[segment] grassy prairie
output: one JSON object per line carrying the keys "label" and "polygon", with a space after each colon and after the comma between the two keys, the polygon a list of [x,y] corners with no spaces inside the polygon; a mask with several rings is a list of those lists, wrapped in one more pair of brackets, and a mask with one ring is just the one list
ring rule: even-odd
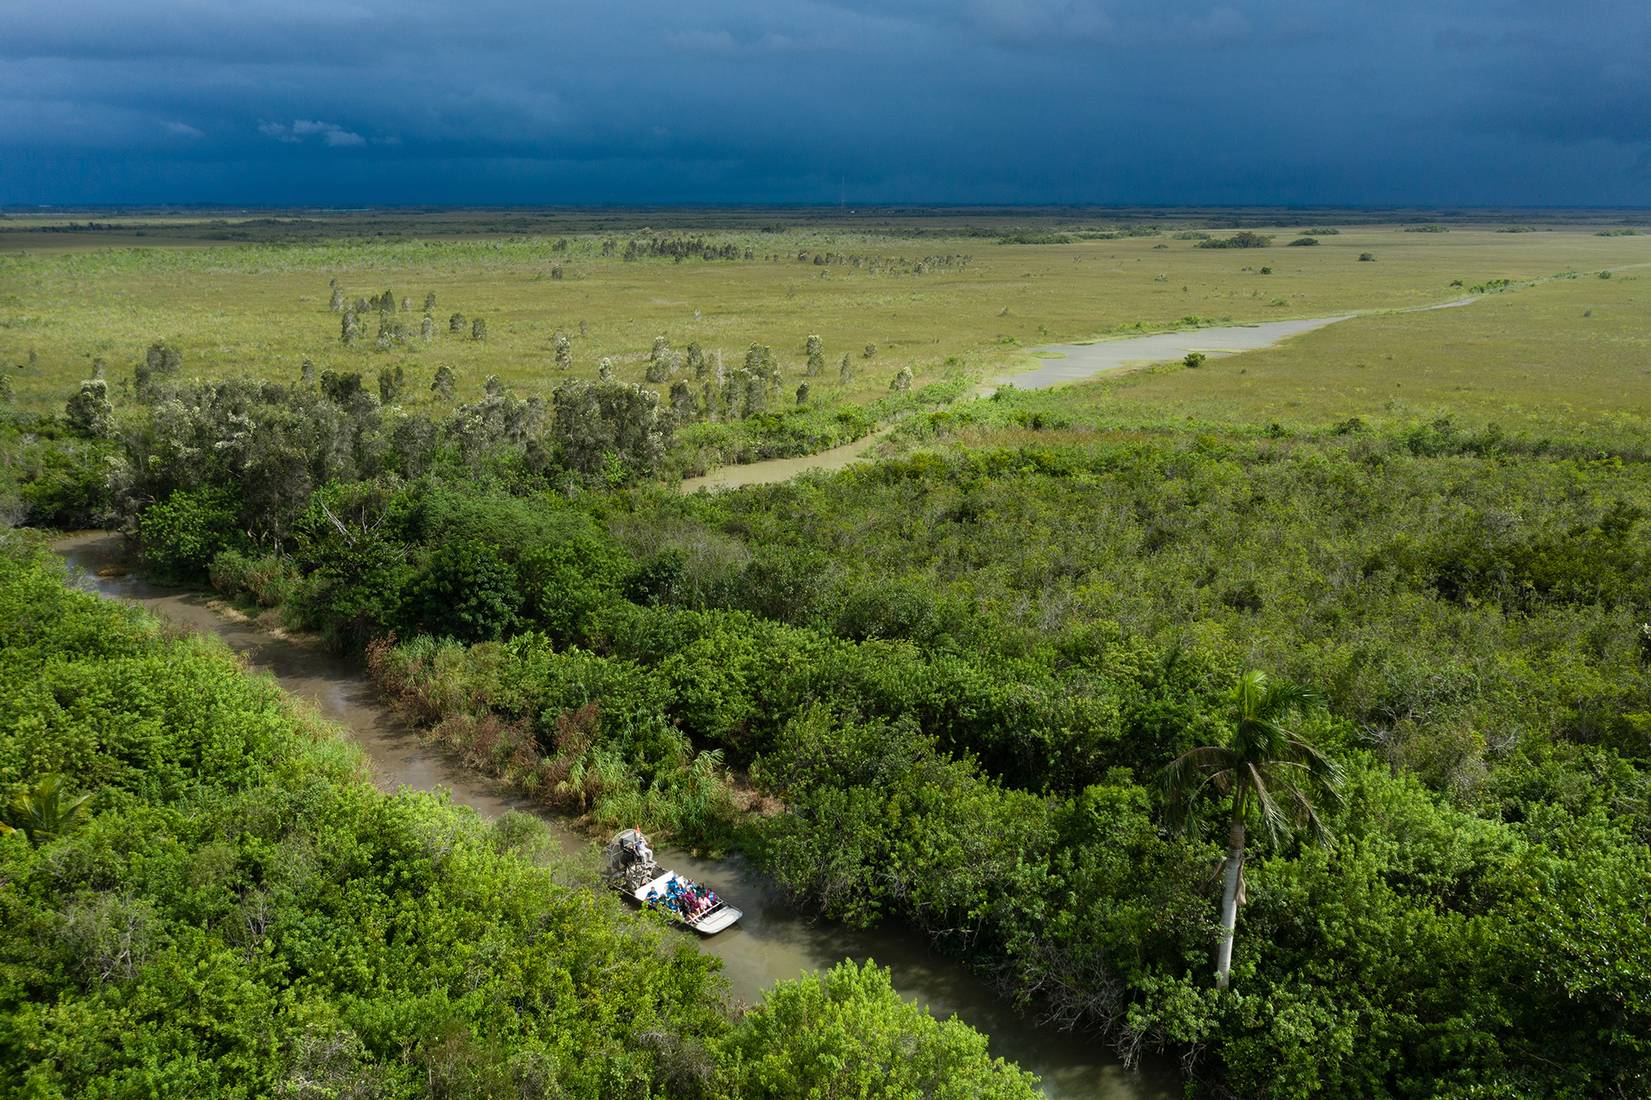
{"label": "grassy prairie", "polygon": [[[0,257],[0,356],[22,406],[55,406],[100,358],[116,388],[148,343],[164,339],[182,348],[187,376],[295,379],[306,356],[320,369],[376,371],[402,364],[418,394],[441,364],[457,372],[461,399],[475,395],[489,374],[527,391],[548,389],[562,376],[553,363],[553,333],[571,335],[577,375],[593,375],[600,357],[612,357],[618,376],[640,381],[652,338],[664,333],[679,350],[693,340],[736,363],[751,342],[772,345],[788,374],[801,378],[807,334],[822,336],[828,365],[812,399],[864,402],[884,392],[898,367],[910,366],[918,382],[1004,370],[1037,344],[1212,321],[1249,321],[1426,304],[1458,295],[1452,281],[1522,280],[1651,261],[1651,237],[1600,237],[1591,225],[1512,234],[1477,227],[1425,235],[1390,226],[1347,226],[1315,247],[1285,247],[1300,228],[1275,228],[1269,249],[1211,250],[1172,235],[1048,244],[1001,243],[1006,237],[968,236],[955,219],[911,227],[806,221],[770,231],[732,226],[705,231],[706,240],[752,250],[753,260],[624,260],[601,254],[601,241],[643,235],[616,213],[611,231],[587,219],[584,233],[482,236],[469,221],[401,219],[393,235],[366,238],[353,220],[293,241],[224,243],[182,218],[143,229],[171,233],[160,246],[86,249],[82,237],[6,231]],[[390,290],[411,300],[412,312],[397,316],[417,332],[426,292],[436,293],[435,340],[383,351],[372,348],[377,317],[368,315],[362,344],[346,349],[338,341],[339,317],[327,309],[331,276],[351,299]],[[881,269],[797,261],[798,251],[901,261]],[[485,344],[447,331],[454,311],[488,323]],[[837,385],[838,360],[848,351],[856,374],[847,388]],[[914,266],[934,256],[969,257],[917,274]],[[1430,322],[1411,317],[1389,322],[1398,328]],[[518,228],[547,228],[524,215]],[[502,213],[494,228],[518,224]],[[407,237],[422,224],[430,237]]]}
{"label": "grassy prairie", "polygon": [[[1261,426],[1276,423],[1294,428],[1322,429],[1356,417],[1373,426],[1451,416],[1463,424],[1494,424],[1524,433],[1644,440],[1651,414],[1651,270],[1627,270],[1605,280],[1591,275],[1489,294],[1468,306],[1427,312],[1362,316],[1295,338],[1277,348],[1209,361],[1197,370],[1174,364],[1122,374],[1079,387],[1017,397],[1017,402],[1060,418],[1114,426]],[[975,439],[1002,442],[1019,431],[992,427],[970,433]]]}

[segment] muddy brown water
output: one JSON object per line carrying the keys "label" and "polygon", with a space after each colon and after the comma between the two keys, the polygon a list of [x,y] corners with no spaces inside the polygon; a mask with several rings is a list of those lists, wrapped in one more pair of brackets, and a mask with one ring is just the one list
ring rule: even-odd
{"label": "muddy brown water", "polygon": [[[1167,1064],[1127,1071],[1104,1042],[1031,1024],[960,964],[939,955],[916,932],[890,927],[861,931],[814,918],[788,902],[773,885],[740,858],[703,860],[668,848],[660,852],[661,863],[711,886],[745,913],[739,925],[712,938],[696,940],[702,949],[720,958],[733,998],[754,1003],[773,982],[832,966],[844,958],[871,959],[892,969],[894,984],[903,995],[944,1017],[954,1014],[988,1034],[992,1053],[1012,1060],[1042,1077],[1044,1093],[1055,1100],[1163,1100],[1180,1094],[1179,1078]],[[386,708],[358,665],[336,656],[309,638],[277,635],[230,611],[203,592],[160,585],[124,572],[125,547],[120,535],[91,531],[61,538],[53,547],[70,564],[77,583],[87,590],[145,608],[179,627],[220,638],[254,670],[270,674],[282,688],[340,726],[364,752],[376,784],[388,791],[404,788],[447,792],[453,801],[490,819],[514,808],[545,820],[568,852],[589,851],[591,840],[568,823],[463,766],[452,754],[424,742],[415,731]]]}

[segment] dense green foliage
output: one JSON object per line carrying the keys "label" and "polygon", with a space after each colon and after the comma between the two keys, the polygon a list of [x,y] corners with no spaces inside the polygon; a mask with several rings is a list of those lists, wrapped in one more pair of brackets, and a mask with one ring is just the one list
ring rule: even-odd
{"label": "dense green foliage", "polygon": [[65,528],[85,527],[104,520],[110,509],[110,475],[117,448],[111,441],[80,437],[57,419],[9,412],[0,397],[0,515],[6,522]]}
{"label": "dense green foliage", "polygon": [[[542,862],[549,836],[533,819],[513,814],[490,825],[434,795],[378,793],[340,740],[297,717],[270,683],[245,677],[226,653],[197,639],[171,640],[151,619],[68,589],[39,555],[11,544],[0,563],[0,851],[0,1095],[37,1097],[196,1096],[684,1097],[736,1095],[760,1088],[780,1066],[815,1066],[832,1054],[857,1067],[916,1050],[908,1076],[871,1084],[859,1096],[909,1097],[911,1080],[991,1081],[1000,1096],[1031,1097],[1024,1075],[987,1055],[983,1038],[958,1022],[939,1023],[895,997],[880,971],[849,968],[788,983],[736,1024],[725,1017],[712,959],[646,918],[624,914],[610,895],[563,884]],[[799,1035],[789,1026],[810,1015],[831,1019],[831,1030]]]}
{"label": "dense green foliage", "polygon": [[[1052,1021],[1103,1032],[1130,1057],[1161,1046],[1183,1056],[1198,1090],[1249,1096],[1639,1096],[1651,1081],[1651,453],[1638,420],[1470,426],[1427,412],[1477,371],[1499,380],[1482,359],[1379,370],[1385,386],[1424,384],[1422,405],[1366,400],[1362,360],[1337,380],[1357,401],[1298,385],[1287,394],[1248,393],[1234,361],[1199,356],[1102,387],[962,402],[962,371],[902,393],[912,368],[867,351],[852,363],[884,396],[866,407],[791,402],[767,345],[724,373],[693,343],[682,363],[662,334],[646,367],[661,392],[571,376],[554,395],[518,399],[495,381],[457,410],[404,407],[393,371],[374,397],[350,371],[295,386],[179,383],[158,344],[138,408],[116,406],[113,426],[91,390],[60,419],[12,419],[6,430],[6,514],[41,524],[113,520],[133,534],[148,568],[268,609],[366,659],[384,693],[469,760],[553,808],[604,826],[640,822],[703,848],[741,846],[812,911],[859,925],[892,918],[918,927]],[[478,1094],[573,1058],[572,1091],[744,1094],[1018,1094],[1024,1082],[984,1060],[977,1037],[905,1010],[878,971],[847,968],[786,986],[740,1021],[668,1004],[670,983],[701,996],[709,979],[680,958],[626,995],[663,1021],[640,1043],[564,996],[571,1037],[555,1046],[532,1011],[508,1025],[475,1014],[499,983],[548,999],[493,954],[457,986],[449,968],[409,977],[414,940],[383,936],[412,902],[392,882],[334,902],[340,867],[403,868],[442,835],[466,869],[422,868],[444,909],[431,943],[460,960],[524,934],[516,901],[479,916],[453,900],[495,894],[592,917],[555,963],[649,938],[529,877],[510,839],[425,801],[372,797],[324,747],[273,748],[213,713],[216,657],[127,628],[91,628],[70,600],[52,652],[7,648],[9,756],[0,756],[11,927],[5,989],[33,1031],[0,1037],[2,1052],[50,1049],[29,1073],[129,1056],[147,1075],[194,1058],[266,1092],[297,1074],[384,1072],[391,1092],[448,1065]],[[1311,821],[1331,844],[1276,828],[1237,780],[1193,792],[1162,781],[1171,761],[1232,762],[1253,719],[1231,687],[1248,668],[1309,688],[1325,707],[1297,707],[1257,770],[1318,767]],[[792,455],[858,438],[894,418],[904,459],[740,493],[683,497],[647,482],[726,459]],[[260,1027],[165,1031],[156,1020],[206,1018],[170,1000],[149,967],[226,976]],[[335,926],[369,935],[374,951],[301,954],[282,930],[246,946],[246,898],[318,908],[303,945]],[[1589,337],[1593,405],[1614,411],[1640,332],[1628,322]],[[1407,254],[1389,240],[1380,265],[1349,263],[1364,240],[1293,250],[1270,285],[1322,260],[1382,280]],[[1229,989],[1212,979],[1219,907],[1243,894]],[[672,236],[630,245],[613,262],[692,261],[710,242]],[[1205,265],[1272,239],[1247,230],[1183,250]],[[150,1031],[127,1052],[106,1043],[114,1001]],[[1585,289],[1625,317],[1637,302],[1625,277]],[[847,342],[796,339],[811,379]],[[1222,849],[1242,855],[1242,888],[1223,898]],[[854,271],[852,260],[810,249],[787,261]],[[339,830],[338,851],[308,852],[316,828]],[[157,1089],[215,1085],[155,1076]],[[190,1005],[230,1002],[216,985]],[[401,246],[361,246],[387,263]]]}
{"label": "dense green foliage", "polygon": [[595,894],[559,885],[515,852],[541,835],[511,820],[491,828],[429,795],[382,796],[365,783],[339,742],[296,721],[269,684],[247,679],[212,645],[164,639],[149,620],[68,590],[47,568],[6,558],[0,561],[0,782],[10,792],[40,774],[61,773],[95,796],[94,813],[67,836],[1,837],[0,1050],[10,1093],[33,1096],[168,1095],[423,1095],[434,1080],[443,1095],[489,1095],[556,1082],[565,1095],[647,1095],[676,1071],[667,1056],[638,1042],[638,1033],[657,1030],[679,1052],[702,1046],[724,1028],[707,960],[685,944],[669,943]]}
{"label": "dense green foliage", "polygon": [[[718,560],[740,564],[735,584],[702,569],[698,590],[835,638],[861,638],[888,691],[822,672],[773,674],[808,683],[807,691],[758,695],[752,715],[791,714],[813,697],[838,711],[752,747],[788,808],[769,851],[782,881],[850,918],[894,911],[1010,970],[1027,987],[1148,1042],[1159,1036],[1203,1047],[1211,1070],[1242,1094],[1414,1095],[1478,1087],[1494,1094],[1638,1092],[1648,1080],[1648,935],[1633,913],[1651,893],[1651,691],[1648,687],[1651,543],[1645,536],[1648,466],[1430,424],[1391,438],[1353,432],[1312,441],[1124,443],[922,455],[831,479],[684,502],[653,496],[614,524],[621,531],[669,532],[663,552],[721,541]],[[1159,840],[1157,794],[1139,785],[1181,749],[1221,741],[1221,688],[1250,663],[1323,687],[1334,715],[1320,732],[1351,772],[1347,804],[1325,820],[1342,841],[1328,852],[1269,846],[1251,866],[1232,998],[1205,987],[1213,886],[1198,853]],[[1110,812],[1085,829],[1067,817],[1100,799]],[[1618,960],[1610,979],[1575,981],[1604,957]],[[757,628],[757,651],[797,666]]]}
{"label": "dense green foliage", "polygon": [[[640,820],[712,847],[738,837],[742,809],[770,796],[784,806],[745,840],[797,897],[842,920],[909,920],[1058,1019],[1107,1027],[1128,1051],[1164,1044],[1198,1053],[1196,1073],[1247,1094],[1416,1095],[1478,1083],[1492,1094],[1632,1092],[1646,1080],[1650,964],[1640,908],[1651,888],[1647,660],[1646,466],[1434,425],[1387,437],[1352,428],[1317,439],[1138,441],[923,454],[832,477],[720,496],[683,498],[652,490],[578,497],[508,494],[509,478],[451,487],[439,470],[413,481],[383,476],[317,488],[277,543],[240,534],[208,570],[230,593],[285,606],[299,622],[351,643],[394,632],[409,641],[373,648],[380,684],[471,759],[558,807],[607,823]],[[1322,688],[1331,709],[1309,732],[1347,768],[1347,803],[1324,817],[1339,843],[1322,852],[1283,841],[1252,846],[1230,992],[1209,981],[1222,801],[1188,840],[1164,836],[1165,805],[1151,778],[1181,751],[1224,741],[1232,679],[1252,665]],[[209,497],[173,496],[138,522],[152,560],[199,564]],[[755,791],[736,784],[723,763],[751,767]],[[1019,399],[973,409],[1013,421]]]}
{"label": "dense green foliage", "polygon": [[[1647,940],[1635,914],[1651,882],[1648,840],[1643,541],[1622,495],[1641,496],[1643,467],[1476,451],[1419,437],[1229,447],[1158,445],[921,457],[827,480],[689,501],[652,492],[583,505],[469,496],[420,485],[381,505],[387,542],[431,545],[494,537],[502,555],[574,560],[576,614],[545,600],[563,585],[524,585],[525,633],[485,647],[417,640],[378,655],[381,682],[477,759],[557,804],[613,823],[639,816],[707,843],[723,836],[738,798],[717,783],[709,751],[755,766],[758,785],[786,805],[753,842],[780,881],[820,910],[853,922],[900,916],[974,959],[1060,1018],[1110,1024],[1129,1048],[1167,1042],[1204,1051],[1200,1072],[1255,1094],[1422,1094],[1453,1080],[1511,1094],[1635,1088],[1645,1075]],[[1346,805],[1324,816],[1340,843],[1327,852],[1263,843],[1250,865],[1232,997],[1218,998],[1207,982],[1215,909],[1210,863],[1224,836],[1219,798],[1209,828],[1188,841],[1165,839],[1153,774],[1183,749],[1221,740],[1232,676],[1255,660],[1326,687],[1333,713],[1314,727],[1350,772]],[[1501,508],[1494,564],[1472,565],[1492,502]],[[1609,957],[1617,971],[1579,986],[1574,969]]]}
{"label": "dense green foliage", "polygon": [[[891,986],[887,971],[846,961],[825,974],[779,983],[766,995],[763,1005],[742,1017],[727,1045],[731,1063],[726,1074],[730,1095],[755,1100],[827,1100],[838,1097],[886,1097],[890,1100],[1016,1100],[1034,1095],[1029,1076],[986,1054],[984,1037],[954,1020],[941,1023],[902,999]],[[866,1034],[882,1035],[887,1042],[877,1049],[863,1041]]]}

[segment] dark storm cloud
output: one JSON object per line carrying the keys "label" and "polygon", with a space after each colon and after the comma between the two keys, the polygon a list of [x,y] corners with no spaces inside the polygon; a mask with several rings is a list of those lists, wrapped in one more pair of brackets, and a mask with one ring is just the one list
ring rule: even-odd
{"label": "dark storm cloud", "polygon": [[1563,8],[1530,0],[1451,5],[1417,0],[1242,0],[1187,4],[1150,0],[710,0],[692,6],[651,0],[596,4],[355,0],[252,0],[242,3],[27,0],[6,12],[0,40],[0,203],[197,200],[277,203],[438,202],[853,201],[1650,204],[1651,8],[1641,0],[1602,0]]}

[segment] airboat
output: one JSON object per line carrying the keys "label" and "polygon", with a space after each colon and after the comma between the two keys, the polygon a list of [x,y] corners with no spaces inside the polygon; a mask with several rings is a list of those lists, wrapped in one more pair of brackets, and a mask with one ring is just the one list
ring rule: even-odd
{"label": "airboat", "polygon": [[637,905],[662,912],[671,920],[705,936],[714,935],[732,926],[743,916],[742,911],[727,904],[711,890],[659,865],[643,834],[633,827],[616,834],[605,850],[604,877],[608,884]]}

